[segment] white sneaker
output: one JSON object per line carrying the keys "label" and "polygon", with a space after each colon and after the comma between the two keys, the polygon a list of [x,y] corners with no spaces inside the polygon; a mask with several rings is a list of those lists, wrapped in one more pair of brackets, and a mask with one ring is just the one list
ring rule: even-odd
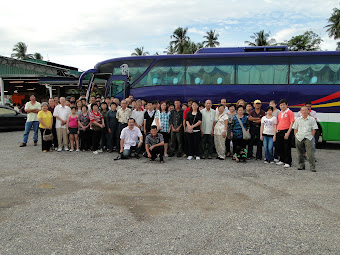
{"label": "white sneaker", "polygon": [[291,166],[288,164],[284,164],[284,168],[289,168]]}
{"label": "white sneaker", "polygon": [[97,155],[98,153],[98,151],[92,151],[94,152],[92,153]]}
{"label": "white sneaker", "polygon": [[68,151],[70,150],[66,147],[65,146],[64,151]]}
{"label": "white sneaker", "polygon": [[75,150],[71,149],[70,148],[69,152],[73,152]]}
{"label": "white sneaker", "polygon": [[104,151],[101,149],[99,149],[98,152],[101,153]]}
{"label": "white sneaker", "polygon": [[58,150],[56,151],[61,152],[62,150],[62,148],[58,148]]}
{"label": "white sneaker", "polygon": [[280,161],[275,164],[277,165],[284,165],[284,163]]}
{"label": "white sneaker", "polygon": [[271,160],[270,164],[274,164],[276,162],[272,161]]}
{"label": "white sneaker", "polygon": [[193,156],[189,156],[188,155],[187,160],[192,160]]}
{"label": "white sneaker", "polygon": [[267,164],[268,164],[268,161],[265,160],[264,163]]}
{"label": "white sneaker", "polygon": [[76,152],[79,152],[81,150],[77,149]]}
{"label": "white sneaker", "polygon": [[279,160],[278,159],[274,159],[274,162],[279,162]]}
{"label": "white sneaker", "polygon": [[58,151],[58,148],[57,147],[53,148],[56,150],[54,151]]}
{"label": "white sneaker", "polygon": [[198,156],[196,156],[196,160],[200,160],[200,157]]}

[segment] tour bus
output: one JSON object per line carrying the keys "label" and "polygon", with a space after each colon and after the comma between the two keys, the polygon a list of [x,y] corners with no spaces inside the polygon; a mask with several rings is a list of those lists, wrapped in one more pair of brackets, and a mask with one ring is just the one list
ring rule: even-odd
{"label": "tour bus", "polygon": [[322,134],[323,141],[340,141],[340,52],[334,51],[300,52],[290,52],[286,46],[273,46],[269,47],[202,48],[194,54],[135,56],[111,59],[98,63],[94,68],[83,73],[79,80],[79,86],[83,85],[82,80],[90,75],[90,80],[88,90],[88,96],[95,79],[104,79],[106,83],[106,95],[117,97],[121,99],[131,94],[136,98],[151,100],[169,100],[180,99],[183,103],[190,98],[203,102],[207,99],[211,99],[214,103],[218,103],[221,98],[226,98],[228,103],[234,103],[239,99],[243,99],[247,102],[252,102],[257,99],[261,100],[265,107],[273,98],[277,103],[281,99],[287,99],[292,110],[297,112],[305,101],[311,101],[317,114],[318,121]]}

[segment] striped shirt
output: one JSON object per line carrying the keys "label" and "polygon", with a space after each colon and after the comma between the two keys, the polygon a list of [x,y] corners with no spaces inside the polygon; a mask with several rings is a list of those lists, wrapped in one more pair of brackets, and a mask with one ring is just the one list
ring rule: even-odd
{"label": "striped shirt", "polygon": [[93,123],[95,120],[98,123],[102,124],[103,122],[103,117],[102,115],[98,110],[97,113],[94,113],[92,110],[90,114],[89,114],[91,125],[91,130],[94,124]]}

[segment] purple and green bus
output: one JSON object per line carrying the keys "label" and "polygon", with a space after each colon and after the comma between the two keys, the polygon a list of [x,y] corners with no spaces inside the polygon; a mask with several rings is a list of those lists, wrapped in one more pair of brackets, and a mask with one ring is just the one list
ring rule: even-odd
{"label": "purple and green bus", "polygon": [[[94,79],[104,79],[106,83],[106,95],[124,98],[131,94],[136,98],[151,100],[170,100],[179,99],[183,102],[190,98],[202,101],[210,99],[217,104],[221,98],[226,98],[229,103],[233,103],[242,98],[248,103],[258,99],[267,104],[272,99],[278,101],[285,97],[289,102],[290,108],[296,112],[307,101],[311,101],[321,127],[323,141],[340,141],[340,51],[291,52],[284,46],[273,46],[270,47],[202,48],[194,54],[186,55],[169,55],[135,56],[111,59],[98,63],[95,68],[87,71],[82,74],[79,81],[79,87],[86,75],[91,75],[88,90],[90,92]],[[121,68],[124,64],[128,66],[129,74],[122,72]]]}

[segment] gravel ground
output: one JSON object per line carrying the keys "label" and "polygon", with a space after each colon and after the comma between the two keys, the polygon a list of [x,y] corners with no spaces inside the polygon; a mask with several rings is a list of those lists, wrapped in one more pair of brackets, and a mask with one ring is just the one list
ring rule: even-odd
{"label": "gravel ground", "polygon": [[239,164],[229,159],[225,161],[211,160],[189,161],[183,158],[166,158],[166,163],[150,162],[144,158],[125,161],[113,161],[117,154],[104,153],[96,155],[90,152],[62,152],[42,153],[40,142],[36,148],[32,146],[32,133],[27,148],[19,148],[23,132],[0,133],[0,254],[340,254],[340,177],[339,172],[340,144],[333,144],[330,148],[317,151],[317,172],[297,171],[294,157],[294,166],[286,171],[281,167],[253,160]]}

